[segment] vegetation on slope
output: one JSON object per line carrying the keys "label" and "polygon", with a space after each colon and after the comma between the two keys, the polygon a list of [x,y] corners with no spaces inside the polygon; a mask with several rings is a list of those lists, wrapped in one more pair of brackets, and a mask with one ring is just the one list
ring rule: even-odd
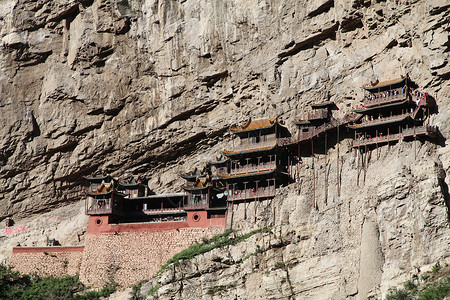
{"label": "vegetation on slope", "polygon": [[245,240],[255,234],[265,232],[272,232],[267,228],[261,228],[241,235],[233,234],[235,232],[231,229],[228,229],[223,233],[216,235],[210,239],[204,239],[201,243],[197,243],[180,252],[176,254],[164,264],[161,268],[157,273],[158,276],[162,273],[172,264],[178,265],[182,259],[188,259],[200,254],[202,254],[212,250],[216,248],[222,247],[230,245],[235,245],[240,242]]}
{"label": "vegetation on slope", "polygon": [[25,299],[31,299],[35,300],[46,299],[74,299],[78,300],[85,299],[98,299],[109,295],[114,292],[117,284],[112,280],[108,281],[100,291],[87,291],[85,286],[79,280],[78,275],[74,276],[67,275],[62,277],[56,277],[52,276],[42,277],[35,275],[23,275],[18,272],[13,271],[11,267],[7,267],[4,265],[0,265],[0,299]]}
{"label": "vegetation on slope", "polygon": [[431,271],[424,274],[420,277],[416,276],[404,283],[402,288],[394,288],[390,290],[386,297],[387,300],[440,300],[450,296],[450,267],[446,264],[443,268],[438,261],[433,267]]}

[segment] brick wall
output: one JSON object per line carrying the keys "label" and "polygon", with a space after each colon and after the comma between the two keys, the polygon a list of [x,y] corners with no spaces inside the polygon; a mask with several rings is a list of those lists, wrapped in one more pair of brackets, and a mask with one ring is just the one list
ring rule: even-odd
{"label": "brick wall", "polygon": [[112,232],[96,232],[87,234],[84,247],[15,247],[9,263],[14,266],[16,271],[29,274],[34,273],[44,276],[52,275],[56,276],[80,274],[80,280],[88,286],[101,287],[108,279],[108,268],[112,266],[114,270],[114,279],[121,287],[129,287],[143,280],[151,278],[167,260],[177,253],[203,238],[209,238],[224,231],[224,226],[209,228],[179,228],[159,230],[155,230],[151,224],[141,224],[137,227],[127,228],[132,225],[109,225]]}
{"label": "brick wall", "polygon": [[75,275],[79,272],[83,255],[83,251],[84,247],[17,247],[13,249],[9,264],[14,266],[14,270],[22,273],[29,274],[35,273],[42,276],[47,276],[51,275],[56,276],[62,276],[67,274],[71,275]]}
{"label": "brick wall", "polygon": [[84,250],[80,273],[80,278],[83,283],[97,287],[101,287],[108,279],[108,267],[118,267],[114,274],[114,279],[121,287],[129,287],[143,280],[151,278],[159,269],[164,263],[176,253],[188,247],[196,241],[201,241],[203,237],[210,237],[224,231],[223,227],[217,228],[188,228],[154,231],[141,231],[87,234],[85,250]]}

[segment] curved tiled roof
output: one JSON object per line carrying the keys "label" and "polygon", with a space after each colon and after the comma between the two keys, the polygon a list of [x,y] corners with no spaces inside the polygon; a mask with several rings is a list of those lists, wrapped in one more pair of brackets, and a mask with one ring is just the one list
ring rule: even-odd
{"label": "curved tiled roof", "polygon": [[268,128],[272,127],[276,124],[278,123],[277,118],[273,118],[273,119],[268,118],[253,120],[250,117],[249,120],[243,125],[236,126],[232,126],[231,125],[230,130],[237,133],[240,132],[252,131],[253,130]]}
{"label": "curved tiled roof", "polygon": [[398,84],[406,80],[409,77],[403,75],[399,78],[397,78],[390,80],[381,82],[375,81],[377,82],[371,82],[364,85],[363,86],[364,89],[368,90],[372,89],[379,88],[391,85]]}
{"label": "curved tiled roof", "polygon": [[277,145],[275,140],[274,143],[275,144],[264,147],[253,149],[235,150],[237,151],[229,150],[223,150],[222,153],[227,156],[229,156],[243,154],[255,152],[271,150],[275,148]]}
{"label": "curved tiled roof", "polygon": [[191,186],[184,185],[181,187],[185,190],[199,190],[208,188],[212,186],[211,182],[210,182],[208,177],[204,177],[202,178],[198,178],[195,183]]}
{"label": "curved tiled roof", "polygon": [[218,174],[219,177],[223,179],[239,178],[246,177],[255,176],[266,175],[274,173],[277,170],[276,167],[274,169],[256,172],[249,173],[245,173],[233,175],[227,174]]}

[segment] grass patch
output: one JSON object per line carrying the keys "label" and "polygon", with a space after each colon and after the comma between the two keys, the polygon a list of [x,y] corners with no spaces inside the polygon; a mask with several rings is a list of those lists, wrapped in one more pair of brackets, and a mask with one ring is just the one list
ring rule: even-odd
{"label": "grass patch", "polygon": [[155,294],[159,289],[159,285],[154,285],[156,286],[152,287],[153,288],[149,290],[148,295],[151,296]]}
{"label": "grass patch", "polygon": [[442,268],[439,262],[438,262],[434,265],[433,266],[431,272],[434,274],[438,273],[441,269]]}
{"label": "grass patch", "polygon": [[229,288],[231,288],[235,286],[232,284],[228,285],[218,285],[213,287],[209,289],[208,288],[207,294],[209,295],[213,295],[217,293],[222,291],[226,291]]}
{"label": "grass patch", "polygon": [[386,296],[386,300],[406,300],[413,299],[411,295],[406,291],[402,289],[393,289],[389,291],[389,292]]}
{"label": "grass patch", "polygon": [[238,243],[247,239],[253,235],[259,233],[268,232],[272,232],[267,228],[261,228],[242,235],[231,235],[235,232],[231,229],[228,229],[223,233],[216,235],[210,239],[204,239],[201,243],[197,243],[180,252],[176,254],[164,264],[161,268],[157,273],[156,276],[160,276],[171,264],[179,265],[180,260],[192,258],[193,257],[210,251],[216,248],[232,245],[236,245]]}
{"label": "grass patch", "polygon": [[259,254],[260,253],[264,252],[258,244],[257,247],[256,251],[248,254],[241,260],[244,261],[249,258],[253,256],[255,256]]}

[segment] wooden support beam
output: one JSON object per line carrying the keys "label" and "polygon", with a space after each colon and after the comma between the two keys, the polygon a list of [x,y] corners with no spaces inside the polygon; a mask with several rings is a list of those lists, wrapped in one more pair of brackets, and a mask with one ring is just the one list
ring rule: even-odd
{"label": "wooden support beam", "polygon": [[316,197],[315,193],[316,189],[315,175],[315,169],[314,152],[314,142],[315,141],[311,140],[311,144],[312,158],[313,180],[313,196],[314,208],[318,209],[317,208]]}
{"label": "wooden support beam", "polygon": [[337,151],[337,188],[337,194],[339,198],[340,196],[340,168],[339,161],[340,157],[339,148],[340,144],[339,127],[339,119],[337,119],[337,135],[336,139]]}
{"label": "wooden support beam", "polygon": [[414,158],[416,161],[417,155],[417,147],[416,143],[417,145],[416,131],[416,127],[414,124]]}
{"label": "wooden support beam", "polygon": [[325,132],[324,137],[324,144],[325,150],[324,148],[325,153],[325,157],[324,170],[325,174],[324,175],[324,185],[325,189],[324,200],[325,206],[327,203],[327,193],[328,189],[327,172],[327,132]]}
{"label": "wooden support beam", "polygon": [[247,188],[246,189],[247,185],[248,182],[244,182],[244,221],[247,217],[247,203],[245,195]]}
{"label": "wooden support beam", "polygon": [[255,190],[256,194],[255,205],[254,223],[256,223],[257,215],[257,209],[258,199],[257,195],[258,187],[258,182],[260,181],[255,181],[256,188]]}

